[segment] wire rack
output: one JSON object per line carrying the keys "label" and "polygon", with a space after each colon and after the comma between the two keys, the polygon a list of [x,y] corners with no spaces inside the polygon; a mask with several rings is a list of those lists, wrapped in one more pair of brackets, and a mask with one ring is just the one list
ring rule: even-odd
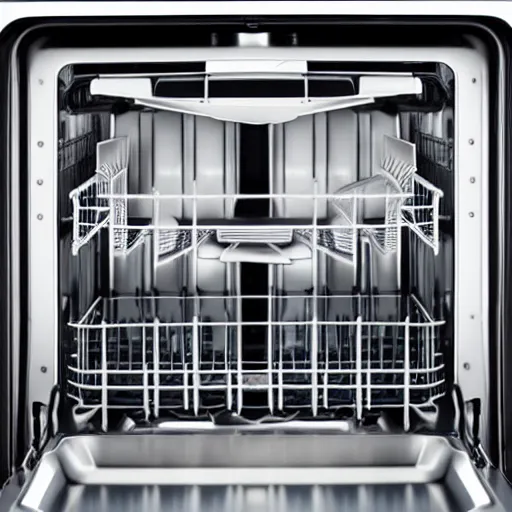
{"label": "wire rack", "polygon": [[[182,257],[187,281],[180,296],[98,298],[83,317],[70,323],[73,348],[67,356],[69,394],[85,407],[101,407],[105,430],[110,408],[132,408],[144,411],[146,416],[158,417],[163,410],[178,409],[197,415],[211,408],[226,408],[240,412],[251,403],[246,393],[258,393],[265,398],[256,402],[273,412],[300,408],[317,415],[321,409],[352,407],[360,420],[365,409],[399,407],[404,409],[404,428],[408,430],[410,406],[427,407],[444,392],[444,369],[439,332],[444,322],[435,320],[415,296],[321,295],[318,252],[353,263],[355,277],[362,238],[369,240],[383,253],[395,252],[400,259],[401,229],[409,229],[436,254],[439,247],[439,204],[444,193],[416,172],[414,146],[397,139],[388,141],[392,152],[375,175],[342,188],[333,193],[319,193],[317,181],[309,194],[199,194],[193,180],[191,194],[128,193],[127,140],[117,139],[99,144],[97,173],[70,194],[73,210],[73,254],[77,254],[102,228],[108,229],[110,286],[113,293],[115,258],[147,243],[154,281],[158,266]],[[264,200],[303,200],[305,218],[266,218],[246,220],[223,217],[212,218],[203,212],[218,211],[208,205]],[[268,296],[247,296],[240,291],[241,262],[256,262],[269,264]],[[198,275],[202,259],[218,259],[218,266],[224,264],[230,283],[221,294],[208,294],[200,289]],[[301,273],[311,274],[311,283],[298,295],[280,290],[284,268],[302,259]],[[264,359],[249,360],[244,352],[244,332],[255,327],[265,353]],[[258,322],[245,320],[243,311],[250,309],[252,300],[256,311],[265,300],[267,315]],[[150,218],[131,216],[131,211],[151,212]],[[189,212],[175,219],[170,212]]]}
{"label": "wire rack", "polygon": [[[109,115],[93,114],[71,116],[61,109],[60,116],[60,129],[58,151],[59,189],[59,213],[61,218],[68,219],[72,216],[71,205],[69,199],[69,193],[95,174],[97,145],[104,138],[109,128]],[[60,74],[60,79],[66,82],[72,79],[72,70],[68,67]]]}
{"label": "wire rack", "polygon": [[[74,332],[74,349],[68,358],[68,380],[70,393],[83,407],[103,407],[105,419],[109,408],[132,408],[144,410],[148,416],[158,417],[163,409],[181,409],[196,415],[210,408],[225,407],[242,412],[246,392],[261,392],[267,397],[264,406],[274,412],[307,407],[316,415],[321,408],[353,407],[359,420],[366,409],[385,407],[404,407],[404,427],[409,425],[409,406],[428,406],[444,392],[444,368],[440,345],[440,329],[444,322],[433,320],[415,297],[389,296],[272,296],[267,297],[271,314],[267,321],[257,323],[266,327],[266,360],[255,362],[242,360],[241,329],[252,323],[237,321],[241,317],[239,296],[161,297],[98,299],[79,322],[70,324]],[[283,322],[278,319],[289,301],[298,301],[305,306],[301,320]],[[214,322],[200,313],[212,302],[221,301],[226,311],[225,322]]]}
{"label": "wire rack", "polygon": [[[399,232],[403,226],[409,227],[437,254],[439,247],[439,208],[442,192],[420,176],[413,176],[410,193],[396,187],[391,178],[381,175],[363,181],[332,194],[294,195],[307,205],[313,202],[315,213],[311,218],[281,225],[262,219],[260,224],[247,225],[242,229],[234,223],[231,227],[224,221],[204,221],[199,225],[196,218],[183,224],[158,222],[158,211],[173,208],[173,203],[190,200],[196,213],[199,204],[217,200],[231,199],[258,200],[264,197],[272,200],[292,196],[283,194],[245,195],[232,194],[200,195],[126,194],[127,169],[119,169],[110,177],[98,174],[73,191],[70,195],[73,204],[74,232],[73,250],[74,254],[94,236],[100,229],[108,224],[113,232],[115,252],[127,252],[133,245],[128,244],[128,236],[135,237],[135,232],[139,231],[139,237],[152,231],[157,248],[158,261],[179,257],[193,248],[193,239],[199,242],[216,232],[218,243],[289,243],[296,234],[316,249],[325,251],[335,257],[354,258],[359,233],[367,233],[378,248],[384,253],[396,251],[399,243]],[[141,225],[139,220],[131,224],[127,204],[134,201],[151,204],[154,213],[152,222]],[[316,212],[319,201],[330,201],[340,214],[335,219],[320,219]],[[381,218],[364,219],[362,213],[368,201],[381,202]],[[367,186],[380,184],[385,188],[377,192],[365,192]]]}
{"label": "wire rack", "polygon": [[[214,232],[219,243],[267,243],[288,244],[297,234],[315,250],[320,249],[336,257],[345,257],[355,262],[359,234],[365,234],[384,253],[398,251],[400,242],[400,233],[403,226],[408,227],[437,254],[439,247],[439,216],[442,191],[416,172],[416,150],[412,143],[384,136],[385,151],[380,168],[374,176],[350,184],[331,194],[320,193],[316,181],[311,194],[197,194],[194,181],[192,194],[161,194],[156,190],[149,194],[128,194],[128,141],[123,138],[112,139],[98,144],[98,162],[96,174],[70,193],[73,209],[73,250],[74,254],[107,223],[111,231],[111,253],[124,253],[137,246],[148,232],[152,232],[155,249],[155,263],[179,257]],[[278,201],[286,198],[304,201],[304,211],[314,212],[310,217],[290,224],[290,219],[261,219],[260,222],[243,225],[212,219],[208,222],[198,218],[198,211],[208,210],[207,206],[216,201],[256,201],[264,199]],[[145,222],[130,218],[130,207],[134,202],[152,212],[152,218]],[[167,211],[181,211],[184,203],[192,212],[192,218],[182,219],[169,218]],[[321,219],[317,212],[322,204],[329,203],[337,215]]]}
{"label": "wire rack", "polygon": [[[70,193],[70,199],[72,204],[73,220],[73,238],[72,251],[75,256],[79,249],[88,243],[91,238],[109,221],[116,225],[127,225],[127,214],[126,201],[122,199],[107,199],[110,194],[127,194],[127,171],[114,166],[103,165],[96,174]],[[124,229],[114,229],[113,245],[116,251],[125,251],[128,247],[128,231]]]}
{"label": "wire rack", "polygon": [[85,134],[70,140],[61,143],[59,147],[59,202],[60,216],[66,218],[71,217],[72,213],[72,208],[69,199],[69,193],[78,187],[94,174],[95,165],[96,145],[99,139],[99,135],[94,129]]}
{"label": "wire rack", "polygon": [[445,140],[429,134],[414,130],[413,135],[417,150],[418,167],[423,177],[438,188],[443,191],[444,197],[440,209],[440,216],[445,219],[450,220],[454,212],[453,169],[454,160],[453,151],[453,140]]}

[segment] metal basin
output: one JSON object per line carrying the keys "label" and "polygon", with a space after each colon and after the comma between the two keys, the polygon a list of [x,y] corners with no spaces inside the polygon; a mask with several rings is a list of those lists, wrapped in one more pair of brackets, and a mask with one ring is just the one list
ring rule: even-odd
{"label": "metal basin", "polygon": [[446,438],[416,435],[332,434],[221,431],[209,433],[136,434],[80,436],[62,439],[53,450],[46,453],[15,504],[14,510],[29,509],[42,512],[59,511],[105,511],[120,510],[218,512],[359,511],[402,511],[431,512],[483,510],[503,510],[495,501],[486,485],[477,474],[467,454]]}

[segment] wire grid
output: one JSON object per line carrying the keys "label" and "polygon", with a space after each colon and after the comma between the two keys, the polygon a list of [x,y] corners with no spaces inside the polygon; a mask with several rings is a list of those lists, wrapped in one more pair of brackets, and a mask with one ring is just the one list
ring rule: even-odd
{"label": "wire grid", "polygon": [[[98,179],[93,178],[73,191],[70,195],[73,203],[74,240],[73,247],[74,253],[107,223],[112,230],[114,251],[126,252],[129,248],[128,231],[144,230],[144,234],[150,231],[156,232],[158,260],[178,257],[194,247],[193,240],[199,243],[214,230],[220,243],[230,240],[251,243],[263,243],[263,233],[267,242],[289,243],[292,230],[313,247],[329,252],[334,256],[354,258],[359,232],[367,233],[381,251],[385,253],[396,251],[400,240],[399,231],[404,224],[414,230],[419,237],[437,253],[439,245],[438,235],[439,207],[442,192],[420,176],[412,176],[410,190],[404,191],[387,171],[381,170],[381,174],[345,187],[334,194],[317,194],[315,189],[310,195],[270,194],[214,194],[208,195],[160,194],[156,191],[152,194],[127,194],[127,169],[98,170]],[[291,226],[288,219],[281,225],[265,223],[263,218],[261,225],[229,226],[225,220],[219,222],[214,219],[199,226],[197,220],[198,204],[208,201],[230,199],[259,200],[263,197],[270,199],[292,197],[313,202],[316,211],[320,201],[329,201],[340,215],[328,222],[329,226],[323,225],[317,213],[312,218]],[[169,201],[192,201],[194,219],[188,224],[178,224],[155,220],[159,218],[159,212],[169,206]],[[144,204],[151,203],[153,211],[153,223],[148,222],[143,226],[132,223],[128,211],[128,204],[135,201]],[[383,217],[369,220],[362,217],[368,203],[379,204]],[[105,217],[104,212],[107,205],[109,212]]]}
{"label": "wire grid", "polygon": [[[252,298],[256,300],[268,299],[271,312],[270,320],[255,323],[239,321],[240,296],[160,297],[98,299],[80,321],[69,325],[74,333],[74,349],[68,357],[68,379],[70,394],[84,407],[103,407],[105,418],[109,408],[136,408],[158,417],[163,409],[181,409],[197,415],[211,407],[223,407],[241,412],[244,405],[244,392],[261,392],[267,397],[263,406],[271,411],[304,408],[316,415],[321,408],[353,407],[359,419],[365,409],[406,406],[404,425],[408,426],[408,405],[427,406],[444,391],[444,366],[440,346],[440,329],[444,322],[434,321],[415,297],[390,296],[273,296]],[[266,362],[242,361],[240,332],[247,325],[266,325]],[[193,315],[199,301],[199,312],[210,301],[222,301],[227,317],[221,322]],[[287,322],[279,319],[288,300],[297,300],[304,304],[303,317]]]}
{"label": "wire grid", "polygon": [[[348,194],[338,194],[329,200],[330,202],[342,216],[340,223],[343,222],[349,226],[349,229],[337,228],[333,228],[332,232],[323,231],[319,233],[319,239],[320,243],[325,242],[329,246],[333,246],[335,250],[352,256],[356,250],[356,242],[353,236],[351,227],[358,224],[359,210],[359,198],[349,195],[355,185],[351,185]],[[356,194],[359,187],[356,184]],[[364,188],[363,184],[361,188]]]}
{"label": "wire grid", "polygon": [[[157,238],[158,254],[158,261],[161,262],[168,261],[181,256],[188,250],[193,249],[193,234],[191,230],[175,229],[162,229],[160,230],[155,230]],[[214,230],[208,229],[197,229],[197,245],[201,244],[206,239],[214,234]]]}
{"label": "wire grid", "polygon": [[73,215],[73,233],[72,252],[75,256],[81,247],[88,243],[91,239],[108,220],[108,215],[110,208],[110,203],[101,194],[102,189],[108,186],[108,182],[101,179],[96,174],[70,193]]}
{"label": "wire grid", "polygon": [[101,168],[97,170],[96,174],[70,193],[70,200],[73,212],[73,238],[72,251],[75,256],[81,247],[88,243],[95,234],[110,221],[110,224],[116,226],[113,230],[113,245],[115,251],[126,251],[128,246],[128,229],[124,227],[128,225],[127,212],[127,200],[123,198],[108,199],[108,195],[117,194],[123,195],[127,193],[127,168],[122,169],[108,164],[103,164]]}
{"label": "wire grid", "polygon": [[[132,247],[137,243],[137,238],[142,238],[139,236],[131,239],[129,244],[128,229],[119,226],[128,226],[127,198],[116,199],[108,200],[109,210],[108,221],[117,226],[113,231],[113,243],[115,252],[126,252],[129,246]],[[105,195],[111,194],[124,195],[128,193],[128,182],[127,169],[119,167],[118,165],[104,164],[97,171],[98,179],[103,185],[100,189],[100,199]]]}
{"label": "wire grid", "polygon": [[392,197],[394,196],[386,196],[384,209],[385,213],[384,221],[385,227],[374,227],[370,229],[366,229],[365,232],[369,234],[375,245],[379,250],[385,254],[397,251],[399,243],[399,226],[401,225],[402,207],[404,203],[408,199]]}
{"label": "wire grid", "polygon": [[127,194],[127,169],[107,164],[103,164],[91,178],[70,193],[70,201],[73,213],[73,237],[72,252],[75,256],[82,247],[87,244],[98,231],[109,223],[116,227],[112,228],[113,248],[116,253],[128,253],[143,242],[147,230],[129,230],[128,225],[127,198],[106,199],[111,194],[123,195]]}
{"label": "wire grid", "polygon": [[[355,234],[354,229],[350,227],[344,228],[328,228],[322,227],[317,229],[317,248],[324,249],[333,256],[339,256],[343,258],[353,258],[355,249]],[[298,229],[294,231],[298,238],[306,242],[309,246],[313,246],[313,241],[314,229]]]}
{"label": "wire grid", "polygon": [[[70,197],[73,208],[73,254],[77,254],[80,248],[84,245],[103,227],[110,226],[112,230],[113,246],[114,253],[127,254],[144,242],[144,237],[151,231],[155,231],[158,249],[158,260],[165,261],[182,255],[193,246],[192,242],[193,238],[192,231],[185,228],[169,229],[160,229],[151,225],[146,226],[130,225],[128,215],[128,170],[115,165],[104,164],[97,170],[95,175],[71,192]],[[197,231],[197,245],[213,234],[213,230],[201,229]]]}
{"label": "wire grid", "polygon": [[[411,190],[402,190],[387,172],[382,169],[381,174],[352,184],[339,190],[329,201],[345,219],[348,225],[354,228],[358,228],[369,235],[381,252],[387,253],[396,251],[398,246],[398,230],[401,223],[401,207],[407,197],[411,195]],[[332,239],[336,244],[339,251],[354,255],[356,238],[345,231],[337,229],[337,237],[333,236]],[[370,221],[373,226],[367,225],[364,216],[364,211],[367,203],[377,205],[384,219]]]}
{"label": "wire grid", "polygon": [[453,140],[446,140],[414,129],[413,135],[417,151],[417,161],[419,173],[427,180],[438,188],[443,191],[444,197],[440,209],[440,216],[446,219],[451,219],[454,211],[454,178],[453,173],[454,165]]}
{"label": "wire grid", "polygon": [[69,218],[72,214],[72,205],[69,200],[69,196],[72,190],[76,189],[94,175],[96,152],[96,145],[99,140],[99,130],[93,130],[73,139],[66,141],[61,141],[59,145],[58,157],[59,179],[59,209],[61,218]]}
{"label": "wire grid", "polygon": [[435,255],[439,250],[439,214],[442,191],[420,176],[415,176],[413,185],[414,189],[414,194],[407,199],[402,207],[402,214],[404,222],[414,231],[421,240],[433,248]]}

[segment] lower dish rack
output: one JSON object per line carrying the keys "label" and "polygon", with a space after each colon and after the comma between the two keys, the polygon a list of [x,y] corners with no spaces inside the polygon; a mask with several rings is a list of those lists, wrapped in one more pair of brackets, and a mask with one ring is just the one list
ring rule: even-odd
{"label": "lower dish rack", "polygon": [[[276,296],[254,297],[254,301],[267,298],[272,313],[268,321],[254,323],[241,321],[241,302],[238,296],[199,296],[98,298],[79,322],[69,324],[73,334],[73,349],[67,358],[67,376],[70,394],[82,407],[102,407],[105,422],[109,408],[140,409],[148,417],[159,417],[162,411],[175,409],[197,415],[210,409],[221,408],[242,412],[246,393],[258,392],[266,396],[264,407],[271,411],[306,409],[317,415],[320,411],[345,407],[353,408],[358,419],[362,419],[363,411],[375,408],[404,407],[404,427],[409,428],[409,406],[428,407],[444,390],[444,367],[440,335],[444,321],[433,320],[416,297],[395,295],[366,296],[360,295]],[[246,325],[266,326],[266,360],[257,362],[243,360],[241,331]],[[279,316],[288,301],[299,301],[305,305],[303,318],[293,321],[280,321]],[[201,313],[214,301],[221,301],[226,311],[225,322],[212,321]]]}

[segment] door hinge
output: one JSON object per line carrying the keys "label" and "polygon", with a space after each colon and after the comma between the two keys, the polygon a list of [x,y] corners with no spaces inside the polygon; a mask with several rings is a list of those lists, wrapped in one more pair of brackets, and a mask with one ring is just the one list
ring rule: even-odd
{"label": "door hinge", "polygon": [[[461,440],[464,444],[467,450],[469,455],[477,468],[483,468],[488,464],[483,454],[480,437],[481,405],[481,400],[477,398],[468,401],[464,401],[462,391],[458,385],[454,384],[453,388],[456,396],[459,413],[459,418],[458,433]],[[467,425],[468,417],[466,413],[468,404],[472,406],[471,424]]]}

